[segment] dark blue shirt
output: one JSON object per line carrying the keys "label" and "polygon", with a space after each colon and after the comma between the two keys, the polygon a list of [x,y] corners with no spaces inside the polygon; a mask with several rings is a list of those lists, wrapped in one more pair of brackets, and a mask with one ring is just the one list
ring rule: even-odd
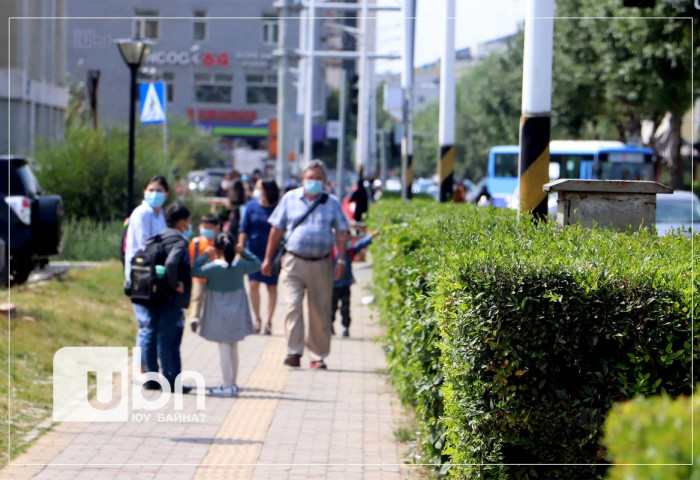
{"label": "dark blue shirt", "polygon": [[271,226],[268,220],[275,208],[274,206],[266,207],[262,206],[257,200],[251,200],[246,207],[242,222],[239,228],[239,233],[244,233],[248,236],[245,247],[262,261],[264,257]]}

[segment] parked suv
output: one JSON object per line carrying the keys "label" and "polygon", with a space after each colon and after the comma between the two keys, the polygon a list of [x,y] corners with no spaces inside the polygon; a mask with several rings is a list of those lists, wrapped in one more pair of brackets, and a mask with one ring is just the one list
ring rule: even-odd
{"label": "parked suv", "polygon": [[0,273],[0,284],[6,284],[9,278],[11,285],[24,283],[34,267],[47,265],[49,256],[60,253],[61,243],[63,211],[62,198],[58,195],[43,195],[40,187],[33,173],[29,167],[29,159],[25,157],[0,155],[0,193],[6,206],[0,208],[0,239],[5,243],[4,264]]}

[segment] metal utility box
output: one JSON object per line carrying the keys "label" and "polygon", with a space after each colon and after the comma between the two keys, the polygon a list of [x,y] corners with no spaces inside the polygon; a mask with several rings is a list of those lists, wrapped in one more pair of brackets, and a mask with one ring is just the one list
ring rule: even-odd
{"label": "metal utility box", "polygon": [[647,227],[655,223],[656,205],[656,193],[672,193],[673,190],[656,182],[644,181],[560,179],[542,186],[545,192],[558,194],[556,220],[559,225],[569,225],[579,223],[585,227],[592,227],[595,223],[600,227],[606,227],[622,230],[637,230],[640,226]]}

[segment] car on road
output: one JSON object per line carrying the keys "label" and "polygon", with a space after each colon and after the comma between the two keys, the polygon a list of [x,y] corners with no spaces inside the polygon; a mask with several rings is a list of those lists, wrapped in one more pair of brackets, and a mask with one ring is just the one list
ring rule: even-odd
{"label": "car on road", "polygon": [[397,178],[391,178],[387,179],[386,184],[384,190],[390,192],[400,192],[401,190],[401,179]]}
{"label": "car on road", "polygon": [[0,278],[0,283],[4,285],[9,281],[11,285],[24,283],[33,269],[37,267],[44,267],[48,262],[50,256],[58,254],[61,248],[62,226],[64,214],[61,195],[44,195],[31,169],[29,158],[20,156],[0,155],[0,193],[7,208],[0,208],[0,239],[5,243],[4,263]]}
{"label": "car on road", "polygon": [[203,194],[211,196],[215,195],[227,170],[220,168],[209,168],[209,169],[193,171],[188,174],[188,187],[190,191],[203,193]]}
{"label": "car on road", "polygon": [[700,232],[700,201],[697,195],[689,191],[675,191],[671,194],[657,194],[656,199],[656,227],[658,235],[665,235],[677,231],[686,236]]}
{"label": "car on road", "polygon": [[437,182],[431,179],[419,178],[413,182],[411,190],[413,194],[426,194],[430,195],[435,199],[437,199],[439,195],[439,186]]}

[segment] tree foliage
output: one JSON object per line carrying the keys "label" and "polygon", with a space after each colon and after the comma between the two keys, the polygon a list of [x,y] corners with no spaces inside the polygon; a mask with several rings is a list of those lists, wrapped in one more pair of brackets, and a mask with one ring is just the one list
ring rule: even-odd
{"label": "tree foliage", "polygon": [[[680,157],[680,118],[691,106],[691,94],[699,88],[691,83],[693,62],[700,62],[700,45],[691,33],[696,24],[692,2],[658,2],[654,9],[623,8],[621,0],[558,0],[554,33],[552,111],[552,139],[618,139],[624,141],[640,141],[641,120],[651,120],[658,124],[667,111],[671,114],[671,146],[668,150],[672,187],[680,187],[683,166]],[[521,107],[523,32],[518,32],[505,52],[495,53],[482,60],[458,80],[456,132],[457,154],[456,174],[476,179],[485,173],[487,153],[490,146],[518,142]],[[426,136],[416,137],[415,175],[431,176],[436,170],[437,152],[438,102],[415,114],[415,131]]]}
{"label": "tree foliage", "polygon": [[[99,221],[122,219],[126,213],[126,195],[128,156],[128,127],[121,125],[92,129],[85,116],[77,113],[70,116],[64,140],[42,144],[35,153],[37,178],[45,191],[61,194],[67,216],[80,219],[87,218]],[[169,122],[168,153],[167,159],[163,147],[162,129],[156,126],[138,126],[136,131],[134,169],[134,205],[139,203],[144,182],[154,174],[165,175],[173,188],[178,179],[193,169],[220,165],[226,156],[218,149],[216,137],[207,132],[193,128],[183,119],[178,120],[170,118]]]}

